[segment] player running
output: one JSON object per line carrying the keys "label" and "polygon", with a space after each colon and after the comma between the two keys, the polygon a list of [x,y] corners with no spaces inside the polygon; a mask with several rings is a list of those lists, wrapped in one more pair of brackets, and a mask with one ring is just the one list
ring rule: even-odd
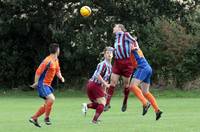
{"label": "player running", "polygon": [[110,85],[108,83],[112,70],[111,59],[112,61],[113,53],[113,48],[111,47],[106,47],[104,50],[104,61],[100,62],[97,67],[91,79],[88,81],[87,86],[87,93],[89,100],[90,98],[91,103],[87,103],[89,104],[83,103],[82,106],[82,111],[86,116],[87,109],[96,109],[96,112],[93,118],[92,123],[96,124],[100,123],[98,119],[102,112],[103,112],[106,101],[105,96],[106,87],[107,89]]}
{"label": "player running", "polygon": [[[134,73],[134,77],[131,82],[130,86],[130,90],[132,91],[141,102],[143,105],[143,111],[142,115],[145,115],[147,112],[150,106],[150,104],[152,105],[156,114],[156,120],[157,120],[161,117],[162,111],[161,112],[158,106],[154,96],[150,93],[149,89],[150,85],[150,81],[152,74],[152,69],[151,67],[145,58],[140,48],[139,47],[138,43],[133,38],[132,40],[132,53],[137,63],[137,68],[135,72]],[[141,90],[140,91],[139,86],[141,86]]]}
{"label": "player running", "polygon": [[53,89],[51,86],[52,81],[55,75],[63,82],[65,81],[62,75],[61,74],[58,57],[60,52],[60,49],[58,44],[54,43],[52,44],[50,44],[49,49],[50,55],[45,58],[36,71],[34,84],[31,85],[32,88],[36,88],[37,86],[37,89],[39,96],[45,100],[45,102],[38,110],[29,120],[32,123],[36,126],[39,127],[41,127],[37,120],[41,115],[45,113],[45,118],[44,120],[47,125],[51,125],[50,119],[49,118],[53,103],[54,103],[55,99],[55,97],[53,93]]}
{"label": "player running", "polygon": [[114,90],[118,82],[120,76],[122,76],[123,81],[124,93],[124,98],[121,110],[122,110],[122,112],[126,111],[127,106],[127,102],[129,93],[129,85],[131,74],[132,76],[133,66],[130,58],[131,52],[131,47],[132,39],[134,39],[126,30],[123,24],[116,24],[113,29],[113,32],[115,35],[114,51],[115,58],[114,59],[114,64],[112,70],[111,81],[110,86],[107,92],[108,94],[106,105],[104,110],[107,111],[110,107],[110,102],[112,95],[113,97]]}

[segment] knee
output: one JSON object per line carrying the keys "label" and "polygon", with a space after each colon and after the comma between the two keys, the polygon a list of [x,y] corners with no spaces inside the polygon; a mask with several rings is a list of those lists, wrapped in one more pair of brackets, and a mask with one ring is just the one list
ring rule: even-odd
{"label": "knee", "polygon": [[133,90],[138,88],[138,84],[134,83],[131,83],[128,88],[130,89],[128,90]]}
{"label": "knee", "polygon": [[128,90],[130,90],[134,88],[134,85],[132,84],[130,84],[128,88],[130,89]]}
{"label": "knee", "polygon": [[142,92],[144,96],[146,94],[150,91],[148,89],[144,88],[142,88]]}
{"label": "knee", "polygon": [[106,101],[104,102],[100,103],[104,106],[106,105]]}
{"label": "knee", "polygon": [[105,106],[106,104],[106,99],[104,98],[102,98],[96,101],[98,102],[96,103],[101,104]]}
{"label": "knee", "polygon": [[142,93],[143,95],[147,94],[147,92],[143,90],[142,89]]}
{"label": "knee", "polygon": [[101,103],[102,104],[105,106],[106,104],[106,99],[104,98]]}
{"label": "knee", "polygon": [[55,97],[51,100],[54,102],[55,101]]}
{"label": "knee", "polygon": [[50,98],[48,99],[51,100],[52,104],[55,100],[55,96],[53,96]]}
{"label": "knee", "polygon": [[124,88],[129,88],[130,86],[127,82],[125,85],[124,83]]}

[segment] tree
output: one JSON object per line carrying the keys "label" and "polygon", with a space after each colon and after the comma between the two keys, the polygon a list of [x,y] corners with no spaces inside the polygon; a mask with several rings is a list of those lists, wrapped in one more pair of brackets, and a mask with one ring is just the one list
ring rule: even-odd
{"label": "tree", "polygon": [[[52,0],[15,0],[11,1],[7,0],[2,0],[0,3],[0,61],[1,70],[0,75],[1,76],[0,83],[12,87],[16,87],[24,84],[28,84],[32,82],[35,70],[44,57],[48,54],[48,45],[52,42],[56,42],[60,44],[61,48],[61,54],[60,58],[61,62],[61,68],[63,71],[65,77],[71,82],[76,82],[76,80],[82,80],[82,78],[89,78],[96,65],[102,57],[100,54],[103,49],[106,45],[112,45],[113,41],[112,28],[115,23],[123,23],[132,34],[137,36],[142,48],[145,52],[147,58],[151,58],[154,54],[148,51],[156,51],[156,52],[160,58],[158,62],[152,60],[151,63],[157,72],[154,77],[158,75],[167,73],[159,68],[164,65],[166,69],[173,71],[173,65],[163,61],[170,61],[177,64],[182,58],[182,54],[183,48],[179,45],[184,43],[184,44],[188,45],[193,37],[198,34],[194,25],[200,25],[197,18],[194,24],[189,18],[198,6],[199,4],[197,0],[195,0],[196,4],[190,3],[182,3],[175,1],[168,0],[164,1],[160,0],[81,0],[62,0],[58,1]],[[84,5],[88,5],[93,9],[92,16],[85,18],[80,16],[79,9]],[[153,43],[149,38],[154,37],[156,44],[148,46]],[[180,47],[176,50],[170,47],[175,46]],[[186,41],[179,43],[182,38],[186,39]],[[168,58],[174,56],[178,57],[171,60]],[[155,34],[147,33],[152,31]],[[170,36],[171,32],[175,36]],[[192,30],[189,29],[192,25]],[[179,55],[176,54],[178,51]]]}

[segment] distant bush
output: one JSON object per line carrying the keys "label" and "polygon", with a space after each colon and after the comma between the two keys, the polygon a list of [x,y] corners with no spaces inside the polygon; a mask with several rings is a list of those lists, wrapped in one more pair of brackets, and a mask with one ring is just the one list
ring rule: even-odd
{"label": "distant bush", "polygon": [[[198,62],[198,58],[194,57],[199,53],[200,53],[198,48],[196,49],[195,47],[196,43],[199,43],[199,38],[193,34],[191,33],[187,33],[187,30],[178,22],[170,20],[165,18],[162,18],[158,19],[158,18],[154,20],[154,23],[148,23],[141,31],[141,47],[143,48],[144,52],[150,63],[153,67],[154,71],[154,81],[158,83],[159,83],[160,79],[164,80],[164,85],[169,85],[167,84],[172,83],[178,87],[182,87],[183,82],[184,84],[185,76],[184,77],[179,73],[189,74],[189,76],[192,76],[191,71],[196,71],[192,67],[193,67],[197,67],[193,65]],[[191,68],[186,68],[186,64],[187,66],[191,60],[191,65],[190,63]]]}

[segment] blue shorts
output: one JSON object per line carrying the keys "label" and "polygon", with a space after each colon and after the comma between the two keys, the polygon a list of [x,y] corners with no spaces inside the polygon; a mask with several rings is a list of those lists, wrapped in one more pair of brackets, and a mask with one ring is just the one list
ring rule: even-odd
{"label": "blue shorts", "polygon": [[142,81],[143,82],[150,84],[151,80],[152,72],[152,68],[149,66],[147,66],[143,68],[138,67],[136,70],[134,74],[134,78],[135,78]]}
{"label": "blue shorts", "polygon": [[38,84],[37,91],[38,89],[38,94],[41,98],[46,99],[47,96],[54,92],[53,88],[51,86],[40,84],[39,86]]}

